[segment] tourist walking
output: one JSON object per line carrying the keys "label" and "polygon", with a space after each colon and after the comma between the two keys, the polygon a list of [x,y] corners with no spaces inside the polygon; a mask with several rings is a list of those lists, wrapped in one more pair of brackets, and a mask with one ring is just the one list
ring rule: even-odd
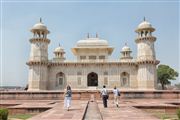
{"label": "tourist walking", "polygon": [[70,85],[67,85],[65,90],[64,93],[64,108],[67,109],[68,112],[71,105],[71,103],[72,91]]}
{"label": "tourist walking", "polygon": [[119,107],[119,102],[120,92],[116,87],[116,85],[113,90],[114,98],[114,104],[116,104],[116,107]]}
{"label": "tourist walking", "polygon": [[108,96],[109,98],[108,92],[105,85],[104,84],[102,91],[101,89],[101,94],[103,102],[104,108],[107,108],[107,102]]}

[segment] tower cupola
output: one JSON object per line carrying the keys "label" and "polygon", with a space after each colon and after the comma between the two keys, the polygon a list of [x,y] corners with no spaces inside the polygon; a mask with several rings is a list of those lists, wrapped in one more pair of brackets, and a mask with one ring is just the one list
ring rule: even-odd
{"label": "tower cupola", "polygon": [[131,55],[130,55],[132,51],[131,50],[129,46],[127,46],[126,42],[125,45],[122,49],[121,52],[121,59],[132,59]]}
{"label": "tower cupola", "polygon": [[50,33],[45,24],[42,23],[42,19],[40,17],[40,21],[33,26],[31,30],[32,34],[33,32],[34,38],[45,38],[48,36],[46,35]]}
{"label": "tower cupola", "polygon": [[65,59],[65,55],[64,57],[65,53],[64,50],[59,44],[59,48],[58,46],[54,51],[55,56],[54,59],[56,61],[64,61]]}
{"label": "tower cupola", "polygon": [[156,31],[154,30],[156,29],[152,27],[151,23],[150,23],[147,21],[146,21],[145,17],[143,21],[143,22],[140,23],[135,31],[137,34],[138,32],[138,37],[148,37],[152,36],[152,32]]}

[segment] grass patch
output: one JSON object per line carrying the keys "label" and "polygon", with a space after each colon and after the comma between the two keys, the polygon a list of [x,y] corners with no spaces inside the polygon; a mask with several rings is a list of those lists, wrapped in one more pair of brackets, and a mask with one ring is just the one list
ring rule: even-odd
{"label": "grass patch", "polygon": [[14,114],[16,115],[11,115],[10,114],[9,119],[14,118],[25,120],[29,118],[30,118],[36,114]]}
{"label": "grass patch", "polygon": [[163,110],[153,109],[155,110],[149,109],[145,109],[147,110],[143,110],[158,118],[162,120],[168,119],[177,120],[178,120],[178,115],[177,117],[176,113],[165,113],[165,111]]}

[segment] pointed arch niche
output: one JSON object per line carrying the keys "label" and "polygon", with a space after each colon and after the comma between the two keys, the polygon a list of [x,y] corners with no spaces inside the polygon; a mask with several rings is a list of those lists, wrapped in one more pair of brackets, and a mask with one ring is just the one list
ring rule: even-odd
{"label": "pointed arch niche", "polygon": [[129,75],[130,76],[127,72],[122,72],[120,75],[120,79],[121,77],[120,81],[121,87],[129,87],[130,85]]}
{"label": "pointed arch niche", "polygon": [[56,87],[63,88],[64,88],[65,85],[66,87],[66,83],[65,74],[62,72],[60,72],[56,74]]}

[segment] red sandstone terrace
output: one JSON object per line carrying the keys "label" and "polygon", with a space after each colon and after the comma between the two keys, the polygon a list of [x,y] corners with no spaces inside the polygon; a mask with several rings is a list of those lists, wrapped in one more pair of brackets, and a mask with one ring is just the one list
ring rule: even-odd
{"label": "red sandstone terrace", "polygon": [[[118,108],[114,105],[113,100],[113,96],[111,92],[108,102],[108,108],[104,108],[100,96],[99,91],[95,90],[84,90],[78,91],[80,90],[73,90],[73,96],[72,105],[69,111],[65,110],[63,106],[63,92],[57,91],[46,91],[32,92],[22,91],[17,92],[13,91],[5,92],[0,92],[0,106],[4,108],[8,108],[11,115],[12,114],[23,113],[23,114],[27,113],[32,114],[38,114],[27,120],[92,120],[90,119],[99,120],[144,120],[146,117],[146,120],[156,120],[160,119],[149,112],[146,112],[146,110],[151,111],[159,111],[170,114],[174,114],[179,107],[180,109],[180,91],[121,91],[120,107]],[[89,100],[93,101],[95,102],[89,102]]]}
{"label": "red sandstone terrace", "polygon": [[[63,106],[63,100],[1,100],[1,105],[6,104],[6,105],[10,104],[14,104],[14,106],[7,106],[10,112],[10,114],[23,113],[38,113],[38,114],[27,120],[92,120],[90,119],[99,120],[146,120],[158,120],[158,118],[149,113],[137,108],[141,106],[143,108],[155,106],[166,106],[166,108],[171,107],[180,107],[180,101],[179,99],[121,99],[120,102],[120,107],[118,108],[113,104],[113,100],[109,100],[108,103],[108,108],[104,108],[101,100],[98,100],[93,102],[89,102],[86,100],[74,100],[72,101],[72,105],[70,109],[70,111],[65,110]],[[37,112],[38,108],[49,108],[49,109],[42,111],[38,111]],[[176,109],[171,109],[168,111],[164,111],[168,113],[173,113]],[[36,111],[29,111],[27,110],[31,108],[36,108]],[[169,103],[174,103],[179,104],[179,106],[174,105]]]}

